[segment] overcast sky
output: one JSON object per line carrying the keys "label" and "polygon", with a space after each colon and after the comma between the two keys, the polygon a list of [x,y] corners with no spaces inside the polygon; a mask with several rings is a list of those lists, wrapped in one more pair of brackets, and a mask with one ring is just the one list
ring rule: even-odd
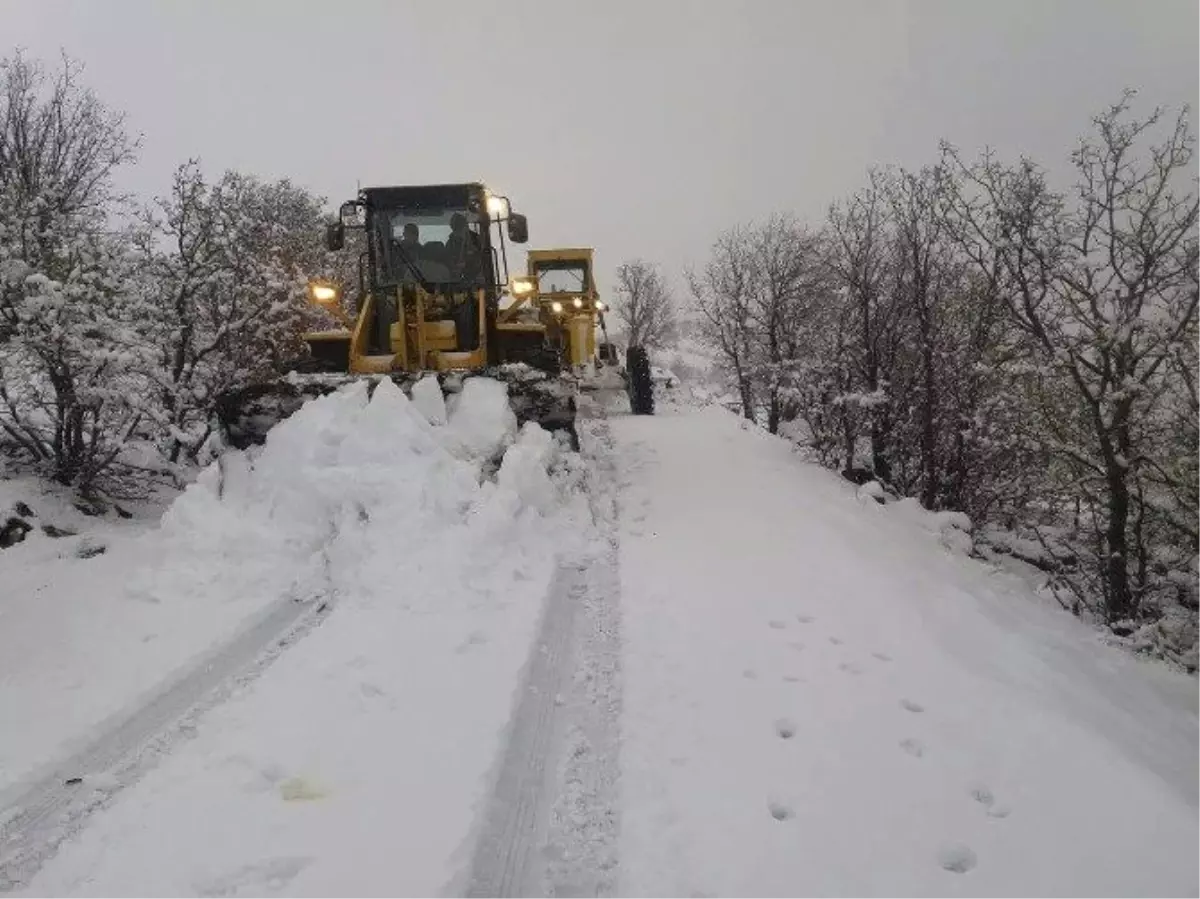
{"label": "overcast sky", "polygon": [[702,263],[716,234],[733,223],[787,210],[818,223],[830,201],[857,188],[870,164],[934,162],[941,136],[971,151],[986,145],[1060,165],[1091,116],[1131,85],[1147,103],[1199,105],[1198,8],[1197,0],[841,0],[684,0],[540,0],[405,2],[401,0],[113,0],[68,3],[61,0],[0,0],[0,53],[19,46],[51,62],[62,49],[86,65],[86,81],[145,138],[138,165],[122,177],[125,185],[147,196],[163,192],[177,163],[196,155],[214,176],[231,167],[269,177],[289,177],[336,202],[353,197],[357,185],[484,180],[530,217],[530,246],[591,245],[597,249],[602,291],[619,261],[638,255],[660,263],[674,277],[686,263]]}

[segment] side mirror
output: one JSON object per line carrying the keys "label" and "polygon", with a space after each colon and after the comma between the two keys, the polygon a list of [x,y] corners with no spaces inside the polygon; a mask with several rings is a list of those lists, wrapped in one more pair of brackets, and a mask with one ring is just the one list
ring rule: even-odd
{"label": "side mirror", "polygon": [[528,242],[528,235],[527,220],[524,215],[516,213],[510,213],[507,226],[508,234],[509,239],[515,244],[522,244]]}
{"label": "side mirror", "polygon": [[327,225],[325,237],[326,248],[330,251],[338,251],[344,248],[345,244],[345,226],[339,221]]}

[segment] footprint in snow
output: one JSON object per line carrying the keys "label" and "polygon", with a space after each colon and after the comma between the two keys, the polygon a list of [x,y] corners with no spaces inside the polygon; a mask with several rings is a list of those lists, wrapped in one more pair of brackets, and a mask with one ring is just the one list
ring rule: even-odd
{"label": "footprint in snow", "polygon": [[753,669],[748,668],[743,670],[742,675],[745,679],[749,679],[752,680],[757,679],[757,672]]}
{"label": "footprint in snow", "polygon": [[926,747],[920,740],[913,738],[907,738],[900,741],[899,745],[902,750],[913,757],[920,758],[925,754]]}
{"label": "footprint in snow", "polygon": [[1006,818],[1011,812],[1011,808],[1005,804],[996,802],[994,795],[988,787],[980,785],[971,790],[971,796],[976,802],[985,807],[988,816],[1000,819]]}
{"label": "footprint in snow", "polygon": [[877,659],[884,662],[892,662],[892,657],[886,653],[882,652],[872,652],[872,656]]}
{"label": "footprint in snow", "polygon": [[809,624],[814,622],[814,617],[810,615],[804,614],[798,614],[796,617],[797,621],[804,624]]}
{"label": "footprint in snow", "polygon": [[939,865],[945,870],[958,874],[966,873],[976,867],[978,860],[976,854],[968,845],[958,843],[944,845],[938,852]]}
{"label": "footprint in snow", "polygon": [[769,622],[769,626],[773,629],[781,630],[785,628],[786,624],[783,620],[774,619]]}
{"label": "footprint in snow", "polygon": [[833,645],[843,645],[844,641],[840,638],[835,636],[828,637],[830,643]]}
{"label": "footprint in snow", "polygon": [[921,713],[925,711],[924,707],[920,704],[905,698],[900,701],[900,705],[906,710],[913,713]]}
{"label": "footprint in snow", "polygon": [[474,647],[488,643],[488,637],[484,632],[476,630],[470,633],[466,639],[456,647],[456,653],[461,654],[468,651]]}
{"label": "footprint in snow", "polygon": [[798,676],[794,675],[784,675],[782,679],[788,683],[800,683],[804,682],[802,678]]}
{"label": "footprint in snow", "polygon": [[781,718],[776,720],[775,725],[775,729],[778,736],[785,740],[790,739],[796,734],[796,727],[795,722],[787,718]]}
{"label": "footprint in snow", "polygon": [[778,821],[784,821],[793,817],[794,813],[793,809],[785,803],[774,801],[768,802],[768,808],[773,818]]}
{"label": "footprint in snow", "polygon": [[863,670],[859,665],[853,662],[844,662],[839,665],[839,669],[849,674],[856,676],[861,674]]}

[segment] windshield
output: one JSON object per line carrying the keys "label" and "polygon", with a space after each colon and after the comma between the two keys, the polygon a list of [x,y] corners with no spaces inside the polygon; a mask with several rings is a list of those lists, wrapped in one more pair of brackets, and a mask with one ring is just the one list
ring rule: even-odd
{"label": "windshield", "polygon": [[484,286],[487,282],[486,236],[480,233],[488,224],[478,213],[462,208],[447,207],[443,208],[410,208],[383,210],[376,213],[376,238],[379,251],[379,279],[382,284],[417,281],[417,277],[404,260],[405,256],[418,269],[425,280],[438,284]]}
{"label": "windshield", "polygon": [[587,276],[587,263],[576,261],[546,261],[537,263],[535,270],[537,276],[539,293],[545,294],[558,292],[579,293],[586,292]]}

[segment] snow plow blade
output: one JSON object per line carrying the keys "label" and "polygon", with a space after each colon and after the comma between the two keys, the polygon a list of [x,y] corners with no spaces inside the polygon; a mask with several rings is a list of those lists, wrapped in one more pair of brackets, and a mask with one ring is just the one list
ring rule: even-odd
{"label": "snow plow blade", "polygon": [[236,449],[244,449],[264,443],[270,430],[310,400],[336,391],[345,385],[361,381],[367,382],[369,394],[385,378],[394,381],[410,398],[413,385],[427,375],[437,376],[445,397],[458,393],[467,379],[481,377],[501,381],[507,385],[509,403],[519,426],[531,420],[550,432],[566,432],[573,450],[579,448],[575,425],[578,387],[570,377],[554,377],[525,364],[513,363],[470,372],[447,372],[368,374],[319,373],[313,374],[289,373],[273,381],[254,384],[222,395],[216,402],[215,424],[225,444]]}

